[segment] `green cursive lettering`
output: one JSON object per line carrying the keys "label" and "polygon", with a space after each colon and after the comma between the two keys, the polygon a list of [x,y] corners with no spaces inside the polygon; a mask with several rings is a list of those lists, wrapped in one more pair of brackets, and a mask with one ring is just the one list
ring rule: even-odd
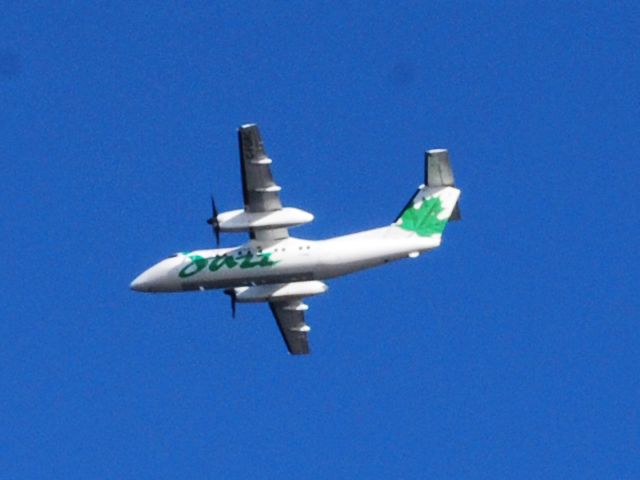
{"label": "green cursive lettering", "polygon": [[191,262],[181,269],[178,275],[181,278],[188,278],[200,272],[208,266],[209,271],[215,272],[223,268],[232,269],[238,267],[242,269],[261,268],[270,267],[275,265],[280,262],[270,260],[271,253],[261,253],[255,256],[252,252],[248,252],[236,258],[232,255],[218,255],[207,258],[197,255],[187,255]]}
{"label": "green cursive lettering", "polygon": [[206,267],[208,263],[208,259],[201,256],[195,255],[190,255],[189,258],[193,261],[180,270],[179,275],[182,278],[186,278],[194,275]]}

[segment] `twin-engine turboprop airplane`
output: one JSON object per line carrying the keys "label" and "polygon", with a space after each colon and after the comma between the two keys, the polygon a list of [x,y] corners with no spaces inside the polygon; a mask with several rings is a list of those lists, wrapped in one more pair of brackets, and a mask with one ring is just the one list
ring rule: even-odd
{"label": "twin-engine turboprop airplane", "polygon": [[219,245],[220,232],[249,231],[250,240],[237,247],[200,250],[175,254],[159,262],[138,276],[130,285],[133,290],[145,292],[173,292],[216,289],[223,289],[231,298],[234,317],[237,302],[268,302],[290,354],[309,354],[308,337],[309,327],[305,322],[304,313],[309,307],[301,301],[306,297],[324,293],[329,287],[322,281],[404,258],[415,258],[421,253],[439,247],[447,221],[460,219],[458,204],[460,191],[455,187],[446,149],[428,150],[425,156],[425,180],[392,224],[374,229],[319,241],[290,237],[287,229],[313,221],[313,215],[300,209],[282,206],[279,193],[282,188],[274,182],[270,168],[272,161],[266,154],[257,125],[247,124],[238,129],[244,204],[244,209],[218,213],[212,197],[213,216],[209,221]]}

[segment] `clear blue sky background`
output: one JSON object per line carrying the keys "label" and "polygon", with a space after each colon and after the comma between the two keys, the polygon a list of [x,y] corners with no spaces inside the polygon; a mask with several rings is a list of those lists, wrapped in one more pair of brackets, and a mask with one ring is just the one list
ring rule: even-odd
{"label": "clear blue sky background", "polygon": [[[0,130],[2,274],[0,313],[0,477],[5,478],[465,478],[640,479],[638,205],[640,7],[634,2],[433,2],[246,3],[234,2],[168,2],[145,6],[128,2],[4,2],[0,19]],[[259,122],[285,204],[312,211],[317,219],[294,234],[315,239],[386,224],[392,220],[422,178],[424,148],[449,147],[463,198],[464,221],[447,228],[443,247],[432,254],[333,281],[326,295],[309,300],[313,355],[303,358],[289,357],[266,306],[240,306],[238,320],[231,320],[227,297],[217,292],[149,296],[128,291],[132,278],[154,262],[175,251],[214,245],[206,223],[212,190],[223,210],[242,206],[235,127],[246,122]],[[243,235],[224,237],[226,246],[242,242]]]}

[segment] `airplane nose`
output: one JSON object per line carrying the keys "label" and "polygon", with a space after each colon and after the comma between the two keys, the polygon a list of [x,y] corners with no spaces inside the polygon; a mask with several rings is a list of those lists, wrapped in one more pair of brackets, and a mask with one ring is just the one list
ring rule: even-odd
{"label": "airplane nose", "polygon": [[130,287],[132,290],[142,292],[157,292],[180,291],[177,273],[173,271],[180,265],[181,260],[171,257],[152,266],[143,272],[131,282]]}
{"label": "airplane nose", "polygon": [[130,286],[131,290],[138,291],[142,292],[149,291],[149,276],[147,272],[143,272],[131,282]]}

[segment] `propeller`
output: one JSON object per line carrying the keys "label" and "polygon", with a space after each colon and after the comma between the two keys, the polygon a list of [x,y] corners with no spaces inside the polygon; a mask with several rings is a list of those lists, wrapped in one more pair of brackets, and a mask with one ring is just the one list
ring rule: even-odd
{"label": "propeller", "polygon": [[224,293],[229,296],[231,300],[232,318],[235,319],[236,317],[236,306],[237,300],[235,291],[233,288],[229,289],[224,290]]}
{"label": "propeller", "polygon": [[211,199],[212,217],[207,220],[207,224],[211,225],[214,235],[216,239],[216,245],[219,246],[220,244],[220,228],[218,218],[218,212],[213,195],[211,195]]}

